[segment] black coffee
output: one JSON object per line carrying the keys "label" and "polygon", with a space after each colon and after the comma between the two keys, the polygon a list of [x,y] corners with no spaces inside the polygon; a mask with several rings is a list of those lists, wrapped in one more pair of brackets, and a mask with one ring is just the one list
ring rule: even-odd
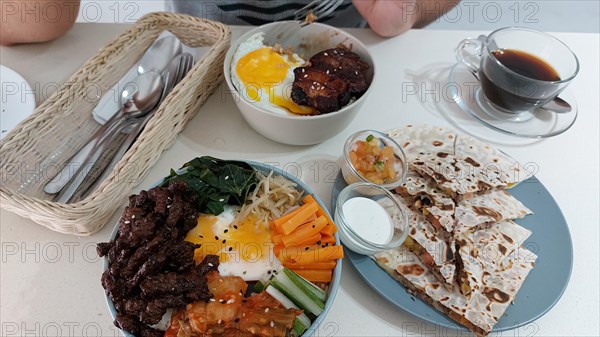
{"label": "black coffee", "polygon": [[[527,78],[527,79],[518,78],[505,73],[502,68],[492,64],[493,60],[488,60],[487,64],[483,64],[483,71],[480,72],[481,84],[484,94],[487,99],[499,107],[507,110],[514,111],[530,110],[536,106],[543,104],[553,98],[552,93],[556,90],[554,85],[545,82],[560,81],[560,77],[554,68],[534,55],[518,50],[504,49],[491,52],[495,58],[506,67],[515,72]],[[543,82],[537,82],[532,80],[543,81]]]}

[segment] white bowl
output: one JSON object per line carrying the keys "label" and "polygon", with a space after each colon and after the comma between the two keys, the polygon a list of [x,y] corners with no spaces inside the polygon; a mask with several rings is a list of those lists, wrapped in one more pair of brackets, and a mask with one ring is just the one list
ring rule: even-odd
{"label": "white bowl", "polygon": [[[232,44],[225,57],[224,68],[225,79],[240,111],[245,120],[258,132],[264,136],[277,142],[293,145],[310,145],[320,143],[336,135],[346,128],[356,116],[367,97],[372,90],[375,70],[373,59],[365,45],[353,36],[339,29],[324,24],[314,23],[302,28],[295,22],[284,21],[267,24],[256,28],[249,31]],[[272,45],[276,42],[280,42],[284,48],[291,47],[299,55],[304,55],[304,59],[308,59],[313,55],[323,50],[336,47],[341,43],[347,46],[352,46],[352,50],[371,66],[368,72],[369,88],[360,98],[337,111],[320,115],[308,116],[295,115],[291,113],[276,113],[265,110],[255,105],[240,93],[233,83],[231,77],[231,64],[233,56],[241,43],[257,33],[262,32],[268,37],[273,31],[280,32],[276,41],[264,41],[268,45]]]}

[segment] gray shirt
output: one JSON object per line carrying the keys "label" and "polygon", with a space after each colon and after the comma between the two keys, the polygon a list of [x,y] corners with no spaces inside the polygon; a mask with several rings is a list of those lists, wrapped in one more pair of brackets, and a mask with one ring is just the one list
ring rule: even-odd
{"label": "gray shirt", "polygon": [[[166,6],[169,11],[188,14],[213,20],[233,25],[260,25],[275,21],[289,20],[294,18],[294,12],[312,1],[311,0],[301,1],[249,0],[251,1],[237,0],[223,0],[217,1],[195,0],[166,0]],[[319,19],[320,22],[340,27],[356,27],[361,28],[366,26],[366,22],[352,4],[351,0],[346,0],[330,15]]]}

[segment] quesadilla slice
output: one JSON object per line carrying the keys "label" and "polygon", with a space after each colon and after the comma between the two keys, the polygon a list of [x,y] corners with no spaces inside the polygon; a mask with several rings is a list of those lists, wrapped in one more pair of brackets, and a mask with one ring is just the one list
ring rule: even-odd
{"label": "quesadilla slice", "polygon": [[455,234],[468,231],[488,228],[496,223],[508,220],[522,218],[532,212],[513,196],[502,190],[494,190],[484,194],[477,195],[470,199],[461,201],[457,203],[436,186],[435,182],[428,178],[420,175],[413,170],[409,170],[404,183],[396,189],[396,193],[402,195],[414,211],[421,212],[427,219],[449,243]]}
{"label": "quesadilla slice", "polygon": [[456,220],[453,231],[454,235],[470,231],[488,228],[494,224],[508,220],[520,219],[533,212],[526,207],[517,199],[505,191],[501,190],[494,190],[482,195],[478,195],[470,199],[458,202],[454,214]]}
{"label": "quesadilla slice", "polygon": [[482,282],[483,286],[468,297],[463,295],[456,289],[452,291],[443,286],[439,280],[430,272],[417,256],[404,247],[397,249],[377,254],[374,258],[378,265],[407,288],[410,293],[418,297],[457,322],[463,325],[478,336],[487,336],[515,298],[525,279],[534,266],[536,255],[522,247],[516,250],[504,260],[496,265],[486,265]]}
{"label": "quesadilla slice", "polygon": [[433,179],[438,187],[455,200],[469,199],[476,195],[495,189],[505,189],[529,177],[528,172],[515,160],[489,145],[469,136],[457,134],[448,129],[426,125],[413,126],[409,125],[402,128],[388,132],[388,135],[403,147],[410,167],[422,175]]}
{"label": "quesadilla slice", "polygon": [[461,292],[467,296],[483,287],[484,272],[486,268],[493,268],[498,265],[523,244],[526,239],[531,235],[531,231],[511,221],[507,221],[496,224],[488,229],[479,230],[472,232],[461,233],[456,236],[457,266],[458,280]]}
{"label": "quesadilla slice", "polygon": [[[439,235],[433,225],[428,222],[422,214],[410,210],[405,200],[397,195],[393,196],[404,206],[407,216],[409,224],[408,229],[409,229],[408,236],[403,245],[418,256],[423,263],[439,281],[443,283],[445,287],[452,289],[456,283],[455,246],[449,243],[443,237]],[[385,203],[391,203],[390,199],[386,199],[380,203],[389,210]]]}
{"label": "quesadilla slice", "polygon": [[410,205],[411,209],[422,213],[426,218],[447,241],[450,241],[455,225],[454,217],[455,209],[455,202],[434,185],[436,184],[428,178],[420,176],[416,171],[409,169],[404,183],[396,189],[396,192],[405,198]]}

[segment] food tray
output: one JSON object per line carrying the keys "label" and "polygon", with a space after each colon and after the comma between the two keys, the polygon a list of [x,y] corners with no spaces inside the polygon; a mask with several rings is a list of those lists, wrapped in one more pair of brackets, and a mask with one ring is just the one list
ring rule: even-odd
{"label": "food tray", "polygon": [[[103,48],[89,60],[53,95],[36,109],[33,114],[8,133],[0,144],[0,170],[2,177],[0,188],[0,207],[32,220],[54,231],[81,236],[91,235],[101,229],[138,183],[145,177],[152,166],[173,143],[179,133],[223,80],[223,60],[230,43],[231,33],[227,26],[217,22],[181,14],[157,12],[146,15],[127,31]],[[105,180],[86,198],[75,203],[65,204],[52,201],[54,196],[44,193],[43,188],[101,125],[92,118],[92,111],[97,101],[89,98],[91,92],[107,92],[139,59],[145,51],[165,29],[170,32],[191,48],[210,47],[189,73],[167,96],[135,142]]]}

